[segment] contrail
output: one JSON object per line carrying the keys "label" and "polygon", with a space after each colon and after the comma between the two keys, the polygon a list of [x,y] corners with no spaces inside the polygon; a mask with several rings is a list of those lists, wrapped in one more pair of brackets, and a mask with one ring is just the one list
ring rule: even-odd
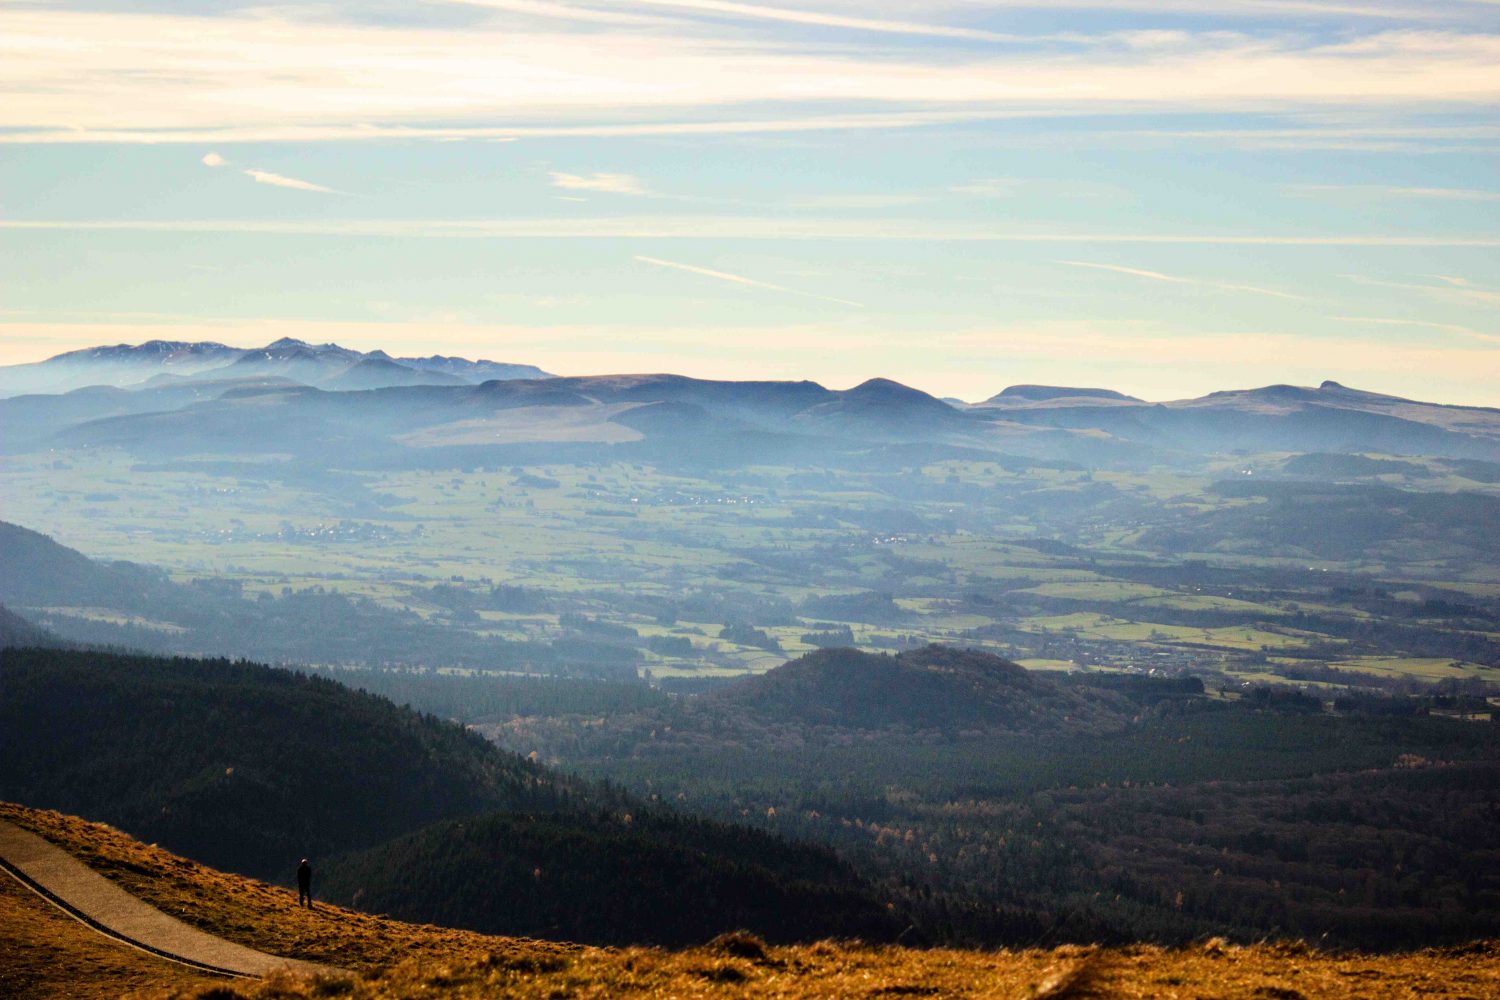
{"label": "contrail", "polygon": [[845,299],[807,292],[712,269],[637,254],[633,259],[661,267],[670,268],[710,277],[729,282],[772,290],[799,296],[827,301],[864,309],[864,304]]}

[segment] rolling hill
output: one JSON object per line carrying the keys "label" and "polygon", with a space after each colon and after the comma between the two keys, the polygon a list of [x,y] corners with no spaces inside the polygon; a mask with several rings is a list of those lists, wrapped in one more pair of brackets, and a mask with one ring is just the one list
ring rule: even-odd
{"label": "rolling hill", "polygon": [[278,873],[292,856],[328,854],[368,846],[440,819],[496,809],[547,810],[590,795],[583,786],[492,747],[457,727],[323,680],[245,663],[166,659],[94,653],[11,649],[0,652],[4,754],[0,756],[0,797],[94,816],[223,868],[266,876]]}
{"label": "rolling hill", "polygon": [[1119,728],[1129,715],[1129,702],[1114,694],[1064,684],[988,653],[933,645],[893,655],[869,653],[850,648],[821,649],[704,697],[707,710],[722,708],[765,723],[781,721],[840,729],[879,730],[892,727],[914,730],[1007,732]]}
{"label": "rolling hill", "polygon": [[893,937],[907,924],[830,852],[709,820],[689,819],[651,810],[626,796],[562,775],[494,747],[463,728],[328,681],[242,662],[173,660],[55,650],[0,650],[0,798],[97,818],[216,867],[268,878],[284,877],[304,854],[328,874],[325,892],[351,903],[459,926],[610,942],[690,942],[744,926],[782,940],[837,936]]}

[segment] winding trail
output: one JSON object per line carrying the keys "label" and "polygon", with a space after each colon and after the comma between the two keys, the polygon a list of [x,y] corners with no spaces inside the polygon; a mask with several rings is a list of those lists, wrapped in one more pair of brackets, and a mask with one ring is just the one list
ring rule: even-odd
{"label": "winding trail", "polygon": [[270,955],[203,932],[145,903],[91,869],[71,855],[42,838],[0,818],[0,867],[46,900],[103,935],[156,956],[211,973],[244,978],[260,978],[277,969],[306,974],[339,972],[332,967]]}

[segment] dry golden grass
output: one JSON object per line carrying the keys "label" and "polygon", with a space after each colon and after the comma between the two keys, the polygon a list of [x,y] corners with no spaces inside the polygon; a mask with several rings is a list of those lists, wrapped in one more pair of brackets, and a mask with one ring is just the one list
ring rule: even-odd
{"label": "dry golden grass", "polygon": [[[989,952],[941,950],[924,951],[828,942],[803,947],[767,948],[763,959],[744,959],[706,948],[674,952],[651,949],[585,949],[554,961],[531,963],[506,953],[464,962],[408,961],[386,971],[334,984],[284,978],[253,985],[234,984],[233,994],[252,1000],[286,1000],[336,995],[362,1000],[518,998],[806,998],[993,997],[1020,1000],[1231,1000],[1297,1000],[1301,998],[1440,998],[1480,1000],[1500,996],[1500,967],[1493,948],[1483,947],[1470,954],[1423,953],[1403,956],[1325,955],[1294,946],[1030,950]],[[207,998],[190,990],[164,993],[174,998]]]}
{"label": "dry golden grass", "polygon": [[357,970],[375,969],[414,957],[437,956],[447,960],[486,955],[500,944],[525,948],[530,952],[568,951],[572,946],[492,937],[467,931],[405,923],[320,903],[310,910],[299,907],[295,891],[212,869],[151,845],[146,845],[111,827],[58,813],[0,803],[0,816],[35,833],[61,847],[141,899],[187,923],[223,938],[275,955],[307,960]]}
{"label": "dry golden grass", "polygon": [[123,997],[158,996],[165,990],[190,993],[224,982],[111,941],[68,916],[5,874],[0,872],[0,997],[33,1000],[116,1000]]}
{"label": "dry golden grass", "polygon": [[1328,954],[1291,944],[1238,947],[1216,940],[1200,947],[1173,949],[1146,947],[1001,951],[920,950],[832,942],[773,948],[748,935],[728,935],[697,949],[596,948],[499,937],[399,922],[331,907],[302,912],[289,891],[204,868],[102,826],[51,813],[0,805],[0,814],[52,840],[154,904],[214,933],[270,952],[335,964],[355,971],[348,977],[306,980],[284,974],[262,982],[210,980],[100,939],[67,918],[0,894],[0,935],[24,945],[0,950],[0,995],[97,998],[134,995],[199,1000],[284,1000],[336,996],[365,1000],[516,998],[1002,997],[1017,1000],[1147,1000],[1296,1000],[1300,998],[1500,998],[1500,949],[1492,943],[1402,955]]}

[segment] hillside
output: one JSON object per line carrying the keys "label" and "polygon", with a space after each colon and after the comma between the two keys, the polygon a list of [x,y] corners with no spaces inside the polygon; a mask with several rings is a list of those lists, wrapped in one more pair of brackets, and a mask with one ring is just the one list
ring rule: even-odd
{"label": "hillside", "polygon": [[60,647],[66,645],[64,641],[47,629],[38,626],[0,605],[0,648],[21,647]]}
{"label": "hillside", "polygon": [[1129,702],[1113,694],[1066,685],[988,653],[933,645],[892,655],[866,653],[849,647],[819,650],[705,697],[705,709],[726,708],[766,722],[781,721],[846,729],[874,730],[895,727],[914,730],[991,731],[1095,730],[1120,728],[1128,717]]}
{"label": "hillside", "polygon": [[891,941],[908,926],[904,914],[887,904],[831,853],[794,845],[764,833],[676,815],[657,809],[639,809],[627,814],[593,814],[559,817],[494,815],[444,823],[333,863],[322,879],[327,898],[404,919],[504,934],[522,934],[596,944],[655,943],[669,945],[699,944],[714,934],[744,927],[772,941],[791,942],[852,935],[870,941]]}
{"label": "hillside", "polygon": [[117,562],[109,564],[97,562],[37,532],[0,520],[0,603],[13,607],[94,606],[128,610],[140,610],[171,604],[183,590],[170,583],[163,573],[133,563]]}
{"label": "hillside", "polygon": [[0,759],[0,797],[96,817],[219,867],[265,876],[280,875],[290,858],[362,848],[443,818],[496,809],[554,810],[571,797],[584,797],[582,786],[494,748],[459,728],[327,681],[246,663],[165,659],[65,651],[7,650],[0,652],[0,728],[6,748]]}
{"label": "hillside", "polygon": [[43,1000],[115,1000],[122,996],[274,1000],[334,996],[381,1000],[418,995],[438,1000],[476,1000],[480,997],[662,996],[783,997],[876,996],[1188,998],[1206,995],[1244,997],[1384,996],[1475,997],[1490,994],[1500,977],[1500,950],[1492,943],[1398,955],[1326,953],[1295,943],[1237,947],[1215,939],[1190,948],[1036,949],[998,951],[923,950],[828,942],[796,947],[768,947],[749,935],[729,935],[703,947],[677,951],[654,948],[598,948],[501,937],[407,923],[328,906],[305,912],[289,891],[201,866],[103,826],[67,816],[0,803],[0,816],[45,836],[138,896],[202,929],[272,953],[338,964],[352,971],[348,979],[300,980],[288,977],[265,983],[212,980],[107,940],[0,877],[0,993]]}
{"label": "hillside", "polygon": [[[331,682],[246,663],[156,659],[58,651],[0,651],[0,735],[0,797],[100,818],[211,865],[268,878],[285,878],[299,856],[311,856],[330,873],[329,891],[350,903],[456,925],[594,941],[687,943],[742,926],[789,940],[854,935],[891,939],[907,924],[831,853],[721,823],[654,814],[625,797],[549,771],[462,729]],[[341,862],[336,856],[363,849],[370,852]]]}
{"label": "hillside", "polygon": [[734,681],[703,695],[638,710],[618,710],[598,719],[538,714],[475,726],[503,745],[536,748],[571,761],[645,759],[661,761],[734,752],[775,755],[794,749],[870,746],[892,751],[934,743],[1025,735],[1097,735],[1118,732],[1143,708],[1127,690],[1080,684],[1058,674],[1030,672],[995,655],[979,651],[932,645],[896,654],[870,653],[847,647],[816,650],[758,675]]}

